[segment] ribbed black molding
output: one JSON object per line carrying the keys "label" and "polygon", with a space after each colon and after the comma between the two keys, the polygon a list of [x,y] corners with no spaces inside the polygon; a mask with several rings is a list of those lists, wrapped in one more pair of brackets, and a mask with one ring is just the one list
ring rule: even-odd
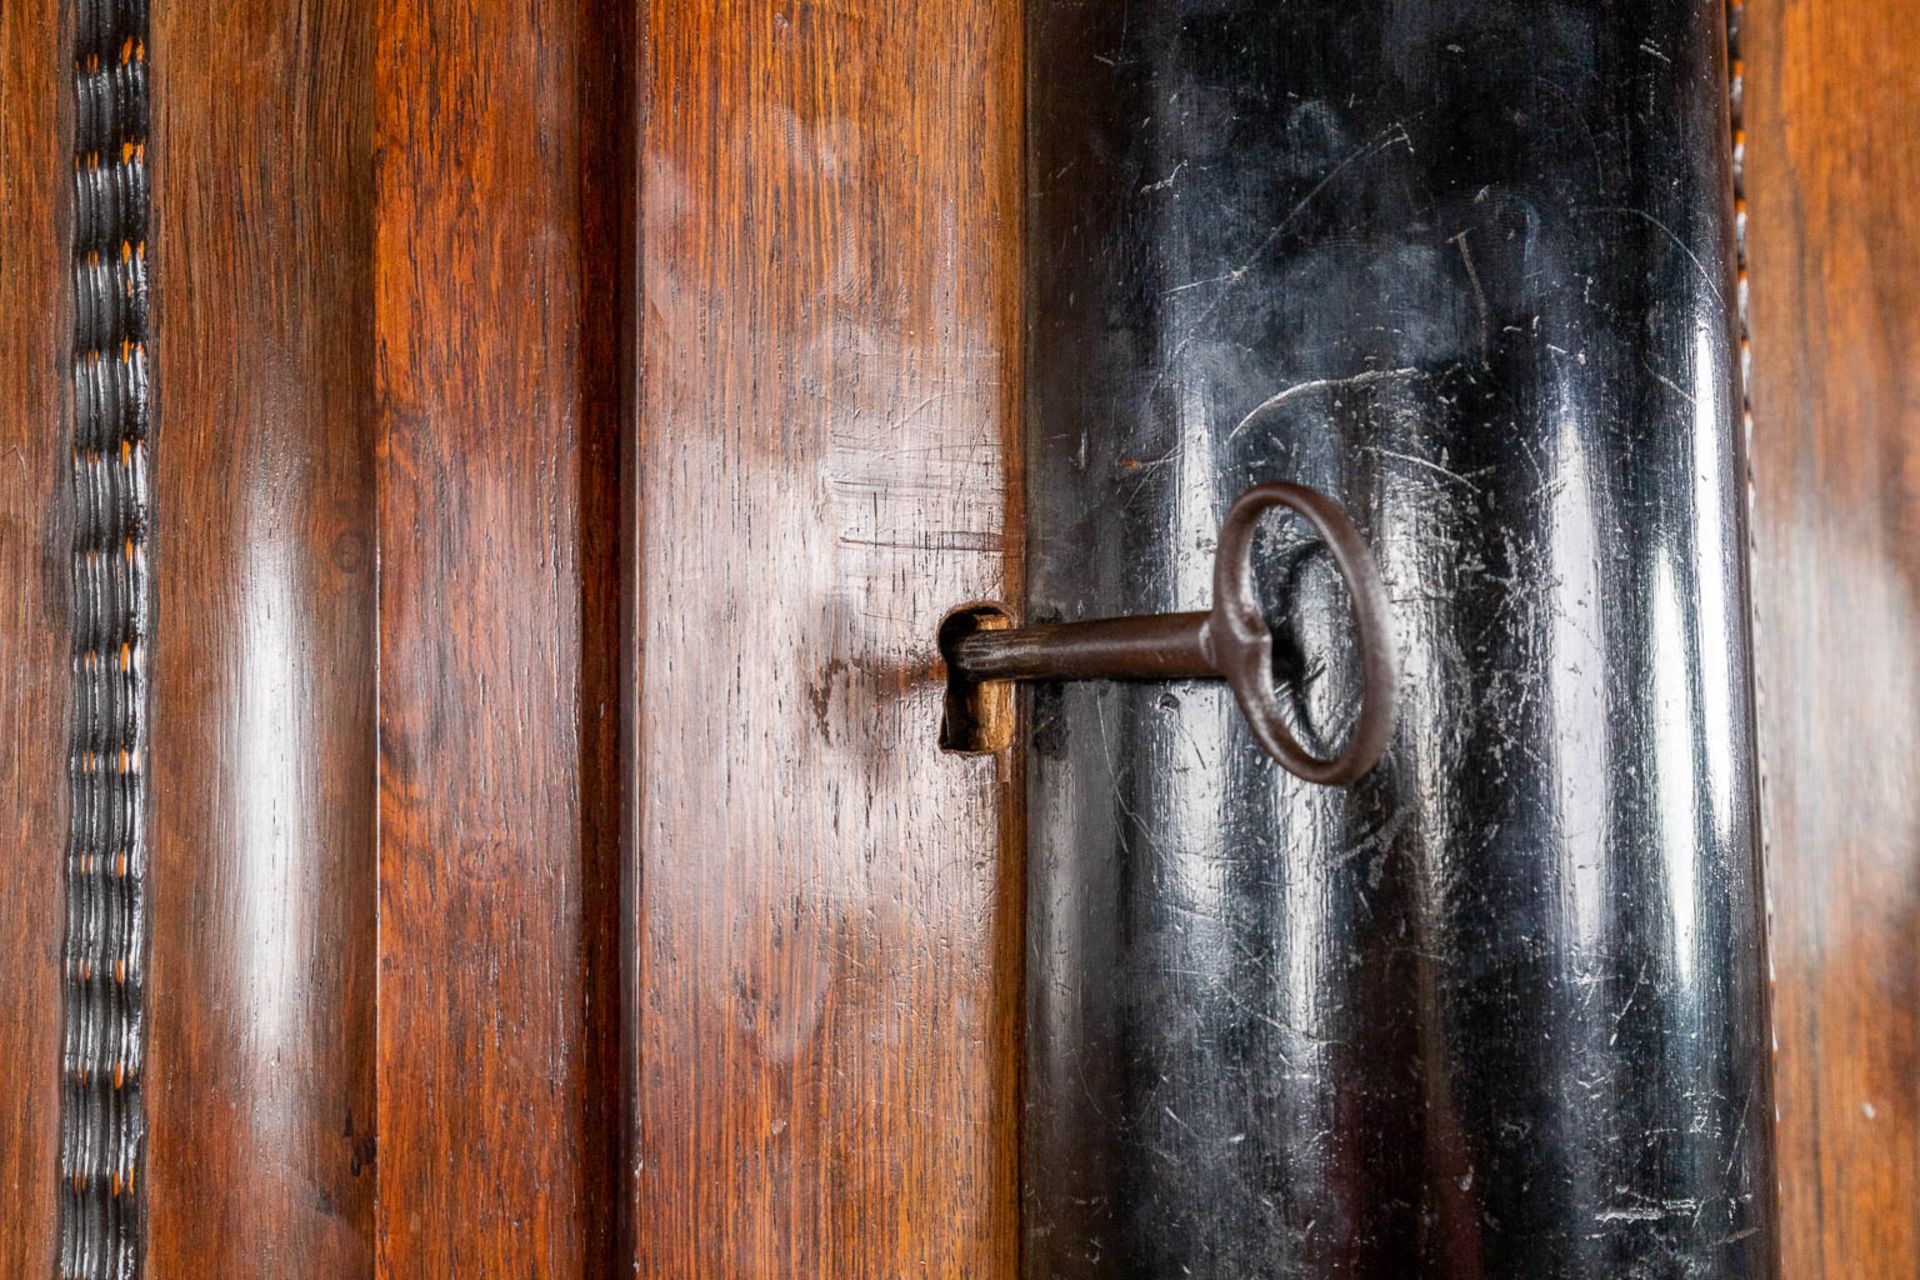
{"label": "ribbed black molding", "polygon": [[61,1173],[63,1183],[60,1274],[73,1280],[129,1280],[140,1272],[146,845],[143,821],[146,750],[144,667],[149,615],[146,575],[149,385],[147,372],[148,298],[146,267],[148,99],[146,0],[79,0],[75,7],[73,193],[73,411],[72,426],[74,716],[70,744],[72,816],[68,850]]}

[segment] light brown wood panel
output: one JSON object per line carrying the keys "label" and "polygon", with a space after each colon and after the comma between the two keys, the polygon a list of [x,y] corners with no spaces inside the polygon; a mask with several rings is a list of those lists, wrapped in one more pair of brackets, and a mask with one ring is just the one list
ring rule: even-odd
{"label": "light brown wood panel", "polygon": [[943,689],[933,639],[944,609],[974,597],[1017,598],[1020,167],[1019,5],[1006,0],[811,5],[651,2],[642,79],[642,416],[635,463],[637,632],[642,653],[634,744],[638,1055],[636,1220],[643,1277],[1009,1277],[1016,1267],[1020,881],[1017,798],[1005,760],[941,756],[936,741]]}
{"label": "light brown wood panel", "polygon": [[1748,0],[1745,32],[1752,368],[1756,637],[1773,928],[1783,1275],[1798,1280],[1867,1280],[1920,1275],[1920,272],[1920,11],[1905,0]]}
{"label": "light brown wood panel", "polygon": [[372,362],[371,28],[355,0],[236,0],[221,5],[155,5],[152,60],[157,72],[154,216],[157,418],[152,491],[157,524],[153,682],[148,1258],[153,1275],[369,1275],[372,1263],[375,1144],[374,1090],[375,584]]}
{"label": "light brown wood panel", "polygon": [[598,1277],[623,1271],[619,1027],[616,629],[612,624],[623,377],[618,345],[598,329],[621,330],[626,186],[617,140],[634,136],[611,52],[630,44],[618,5],[476,0],[384,0],[377,6],[375,312],[379,404],[380,717],[378,1273],[384,1276]]}
{"label": "light brown wood panel", "polygon": [[67,362],[72,351],[68,286],[67,144],[62,109],[71,60],[57,5],[0,5],[0,332],[0,365],[7,389],[0,396],[0,797],[0,1009],[0,1276],[52,1276],[55,1268],[61,1056],[61,956],[66,920],[64,882],[68,811],[67,759],[70,730],[70,568]]}

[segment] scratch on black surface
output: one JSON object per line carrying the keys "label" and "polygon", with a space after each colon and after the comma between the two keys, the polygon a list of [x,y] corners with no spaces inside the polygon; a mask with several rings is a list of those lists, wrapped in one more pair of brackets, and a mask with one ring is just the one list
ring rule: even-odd
{"label": "scratch on black surface", "polygon": [[1368,371],[1341,378],[1322,378],[1294,384],[1271,396],[1253,409],[1228,433],[1226,440],[1230,442],[1236,439],[1261,415],[1295,398],[1312,392],[1334,388],[1364,387],[1381,382],[1415,379],[1425,376],[1420,369],[1411,367]]}
{"label": "scratch on black surface", "polygon": [[1628,216],[1642,220],[1659,230],[1683,253],[1689,258],[1717,303],[1724,305],[1725,300],[1719,283],[1694,251],[1664,222],[1643,210],[1627,206],[1595,206],[1592,212]]}

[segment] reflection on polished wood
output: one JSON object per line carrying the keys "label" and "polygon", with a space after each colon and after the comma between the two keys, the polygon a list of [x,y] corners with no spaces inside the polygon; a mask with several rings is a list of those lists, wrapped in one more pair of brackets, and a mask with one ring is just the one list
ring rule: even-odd
{"label": "reflection on polished wood", "polygon": [[794,8],[652,2],[643,88],[643,401],[634,493],[640,507],[637,628],[643,650],[635,766],[639,991],[636,1219],[643,1277],[1010,1277],[1014,1270],[1020,836],[1004,757],[941,757],[935,744],[943,687],[931,645],[944,609],[961,599],[1017,598],[1017,487],[1019,154],[1018,5],[1000,0]]}
{"label": "reflection on polished wood", "polygon": [[[1007,764],[935,754],[940,687],[930,642],[942,608],[966,598],[1019,599],[1019,7],[1006,0],[812,6],[556,0],[238,0],[157,7],[158,550],[148,1258],[154,1276],[531,1274],[684,1276],[1007,1277],[1014,1268],[1021,828]],[[1902,0],[1752,0],[1748,23],[1758,636],[1772,869],[1785,1276],[1865,1280],[1920,1271],[1920,813],[1908,775],[1920,745],[1920,143],[1920,21]],[[69,664],[66,117],[72,5],[0,4],[0,1171],[0,1277],[54,1273]]]}
{"label": "reflection on polished wood", "polygon": [[247,1],[218,8],[163,3],[155,8],[155,60],[165,71],[156,124],[165,152],[155,196],[163,338],[157,345],[161,406],[155,486],[163,536],[156,585],[154,820],[148,1275],[368,1275],[372,1264],[374,1183],[374,588],[371,344],[368,34],[352,0]]}
{"label": "reflection on polished wood", "polygon": [[[1014,1263],[1020,831],[1008,760],[940,756],[934,627],[954,598],[1017,595],[1018,16],[1007,0],[953,0],[853,16],[655,3],[244,1],[156,13],[156,504],[153,831],[149,1275],[512,1276],[690,1275],[1010,1276]],[[4,407],[0,775],[12,788],[1,871],[0,1275],[54,1269],[69,608],[66,566],[64,108],[71,58],[58,12],[16,5],[0,16],[0,355],[12,380]]]}
{"label": "reflection on polished wood", "polygon": [[[71,342],[66,306],[68,237],[62,213],[67,162],[55,88],[68,85],[69,48],[54,5],[0,4],[0,280],[0,534],[0,1277],[54,1275],[61,1046],[61,955],[66,921],[61,873],[67,841],[67,748],[71,702],[67,490],[66,364]],[[43,86],[31,96],[12,87]]]}
{"label": "reflection on polished wood", "polygon": [[1920,555],[1920,154],[1920,14],[1905,0],[1749,0],[1746,37],[1753,375],[1757,646],[1773,927],[1783,1274],[1796,1280],[1892,1280],[1920,1273],[1920,868]]}

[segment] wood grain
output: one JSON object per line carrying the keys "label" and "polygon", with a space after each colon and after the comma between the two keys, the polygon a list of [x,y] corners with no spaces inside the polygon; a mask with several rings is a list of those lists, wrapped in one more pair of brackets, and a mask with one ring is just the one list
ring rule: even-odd
{"label": "wood grain", "polygon": [[67,150],[62,114],[71,61],[56,5],[0,5],[0,365],[8,388],[0,400],[0,693],[0,975],[5,975],[0,1005],[0,1276],[53,1276],[56,1256],[61,1043],[61,952],[66,919],[63,888],[68,809],[67,753],[71,695],[68,543],[68,396],[64,390],[71,335],[67,303]]}
{"label": "wood grain", "polygon": [[933,641],[944,611],[969,598],[1017,598],[1020,170],[1019,6],[1004,0],[800,6],[651,0],[642,81],[642,416],[634,469],[636,626],[643,655],[634,741],[638,1059],[636,1220],[642,1277],[1009,1277],[1015,1267],[1021,833],[1006,759],[941,756],[936,745],[943,686]]}
{"label": "wood grain", "polygon": [[[231,3],[160,8],[154,33],[160,422],[153,718],[167,745],[154,759],[149,1269],[156,1274],[464,1275],[678,1275],[1011,1276],[1016,1263],[1020,832],[1011,763],[939,755],[938,619],[959,599],[1018,596],[1019,15],[1006,0],[833,10],[653,5],[644,47],[632,3]],[[0,496],[10,580],[0,774],[32,802],[9,809],[8,839],[48,857],[0,865],[0,955],[27,993],[3,1007],[0,1272],[52,1269],[64,776],[65,647],[61,479],[61,100],[15,89],[65,69],[57,17],[23,6],[0,19],[8,117],[0,126],[0,218],[6,367],[41,371],[8,399]]]}
{"label": "wood grain", "polygon": [[1757,654],[1773,919],[1783,1274],[1796,1280],[1872,1280],[1920,1274],[1920,791],[1913,762],[1920,756],[1920,203],[1920,135],[1920,12],[1903,0],[1749,0],[1745,36],[1750,267]]}
{"label": "wood grain", "polygon": [[626,180],[608,157],[632,131],[611,51],[622,47],[619,8],[554,1],[384,0],[377,6],[375,292],[380,546],[379,1135],[378,1271],[383,1276],[604,1276],[623,1270],[619,1010],[615,632],[618,451],[623,382],[618,347],[597,329],[619,332]]}
{"label": "wood grain", "polygon": [[372,1265],[374,1182],[375,594],[372,345],[371,29],[354,0],[235,0],[219,5],[155,6],[158,156],[155,186],[159,411],[154,488],[161,547],[156,592],[153,891],[148,1274],[366,1276]]}

